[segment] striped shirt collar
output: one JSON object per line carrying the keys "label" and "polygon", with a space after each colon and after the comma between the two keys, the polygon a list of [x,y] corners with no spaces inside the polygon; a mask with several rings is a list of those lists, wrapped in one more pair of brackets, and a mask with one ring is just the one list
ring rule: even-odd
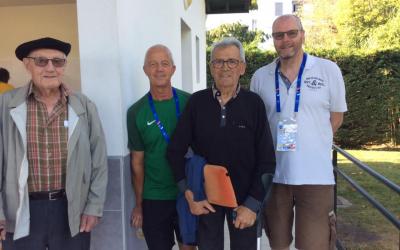
{"label": "striped shirt collar", "polygon": [[[61,83],[60,87],[59,85],[60,91],[60,95],[62,104],[66,104],[68,101],[68,97],[70,93],[70,91],[68,87],[63,83]],[[37,95],[38,97],[38,93],[36,88],[32,81],[30,81],[29,86],[29,88],[27,94],[27,98],[31,96],[38,100]]]}

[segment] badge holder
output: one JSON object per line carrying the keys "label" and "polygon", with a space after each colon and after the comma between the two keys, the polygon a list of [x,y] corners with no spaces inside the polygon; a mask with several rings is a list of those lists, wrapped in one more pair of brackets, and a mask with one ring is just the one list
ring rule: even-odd
{"label": "badge holder", "polygon": [[296,151],[296,145],[297,133],[298,125],[295,118],[284,118],[279,120],[277,130],[277,151],[281,151],[285,152],[292,151]]}

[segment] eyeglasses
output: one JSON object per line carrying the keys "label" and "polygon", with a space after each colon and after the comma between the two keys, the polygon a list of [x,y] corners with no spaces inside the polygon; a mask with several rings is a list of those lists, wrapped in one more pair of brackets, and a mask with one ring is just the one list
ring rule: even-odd
{"label": "eyeglasses", "polygon": [[47,66],[48,62],[51,61],[54,67],[62,67],[65,65],[66,61],[66,59],[60,58],[51,58],[53,59],[42,57],[26,57],[32,59],[33,59],[36,66],[40,67],[44,67]]}
{"label": "eyeglasses", "polygon": [[280,40],[284,39],[285,34],[290,38],[292,39],[297,37],[298,34],[300,30],[296,29],[292,30],[291,30],[284,32],[278,32],[272,33],[272,37],[276,40]]}
{"label": "eyeglasses", "polygon": [[239,65],[240,61],[236,59],[230,59],[226,60],[218,59],[214,59],[216,60],[212,60],[211,63],[213,67],[219,69],[223,68],[225,63],[226,63],[229,69],[233,69],[237,67]]}
{"label": "eyeglasses", "polygon": [[173,64],[168,61],[161,61],[160,63],[153,61],[151,61],[147,63],[147,67],[148,65],[149,67],[154,69],[159,67],[159,66],[163,68],[167,68],[173,66],[171,65]]}

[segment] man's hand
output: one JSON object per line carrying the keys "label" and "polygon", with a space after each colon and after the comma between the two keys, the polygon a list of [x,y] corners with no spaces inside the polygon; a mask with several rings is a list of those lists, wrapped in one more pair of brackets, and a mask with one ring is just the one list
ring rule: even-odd
{"label": "man's hand", "polygon": [[141,228],[142,226],[143,219],[142,208],[141,206],[135,206],[132,211],[131,216],[131,226],[137,228]]}
{"label": "man's hand", "polygon": [[80,232],[91,232],[96,225],[98,224],[99,217],[91,215],[82,214],[81,218],[80,227]]}
{"label": "man's hand", "polygon": [[6,221],[4,220],[0,220],[0,238],[1,240],[5,240],[6,238],[6,229],[5,231]]}
{"label": "man's hand", "polygon": [[200,201],[198,202],[194,201],[193,195],[192,191],[188,190],[186,190],[185,193],[185,197],[188,202],[190,209],[190,210],[193,215],[197,215],[208,214],[211,210],[211,212],[215,212],[215,210],[210,203],[206,200]]}
{"label": "man's hand", "polygon": [[236,219],[233,221],[235,228],[242,229],[252,226],[255,223],[257,215],[253,211],[248,208],[244,206],[240,206],[233,210],[236,212]]}

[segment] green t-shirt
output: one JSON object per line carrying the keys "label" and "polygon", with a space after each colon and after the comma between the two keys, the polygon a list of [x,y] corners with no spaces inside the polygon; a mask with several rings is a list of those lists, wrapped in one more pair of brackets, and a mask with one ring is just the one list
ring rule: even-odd
{"label": "green t-shirt", "polygon": [[[165,156],[166,155],[167,143],[155,121],[148,100],[147,94],[128,109],[127,116],[128,140],[128,148],[132,151],[144,151],[144,168],[145,172],[143,196],[144,199],[163,200],[172,200],[176,199],[178,193],[178,189],[168,162]],[[176,108],[174,98],[168,100],[160,101],[154,100],[154,104],[157,114],[170,139],[177,123]],[[183,91],[176,89],[179,101],[179,106],[182,113],[190,94]]]}

